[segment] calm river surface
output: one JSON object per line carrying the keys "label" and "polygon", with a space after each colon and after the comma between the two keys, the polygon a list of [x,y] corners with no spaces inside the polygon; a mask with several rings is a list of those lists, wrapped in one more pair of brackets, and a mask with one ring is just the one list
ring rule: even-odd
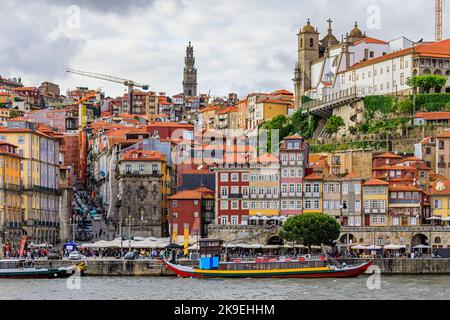
{"label": "calm river surface", "polygon": [[[229,300],[263,300],[267,299],[282,300],[296,299],[300,300],[313,299],[384,299],[388,300],[399,299],[450,299],[450,276],[418,276],[381,276],[381,290],[369,290],[366,285],[368,279],[367,275],[352,279],[261,279],[222,280],[208,279],[156,278],[144,277],[140,278],[122,277],[90,277],[82,278],[80,283],[81,289],[68,289],[67,279],[38,280],[10,280],[0,279],[0,299],[23,300],[31,299],[36,300],[96,299],[100,300],[119,299],[144,300],[168,300],[172,299],[201,300],[211,299],[216,300],[222,299]],[[77,287],[74,282],[69,280],[69,287]]]}

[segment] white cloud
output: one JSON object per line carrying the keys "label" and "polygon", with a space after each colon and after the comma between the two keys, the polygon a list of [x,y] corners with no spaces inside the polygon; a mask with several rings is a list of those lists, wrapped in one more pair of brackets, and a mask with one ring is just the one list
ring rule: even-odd
{"label": "white cloud", "polygon": [[[194,45],[198,71],[199,91],[204,92],[211,90],[213,95],[224,95],[231,91],[242,95],[256,91],[266,91],[284,88],[292,90],[293,69],[297,53],[297,30],[305,24],[308,17],[323,35],[327,28],[326,20],[331,16],[334,21],[334,32],[337,38],[351,30],[355,21],[359,21],[362,30],[366,30],[368,35],[388,40],[403,35],[416,40],[421,38],[432,39],[434,28],[433,4],[426,0],[409,1],[407,6],[398,1],[378,0],[337,0],[245,0],[154,0],[116,1],[55,1],[47,0],[37,5],[31,1],[20,7],[11,0],[6,0],[0,13],[0,20],[9,22],[2,26],[5,31],[0,34],[0,60],[3,76],[21,76],[30,85],[36,85],[45,80],[57,81],[63,90],[78,86],[103,87],[108,95],[119,95],[125,91],[120,85],[66,74],[64,69],[70,65],[86,70],[125,77],[151,86],[151,90],[174,94],[180,92],[186,43],[191,40]],[[81,22],[79,30],[68,30],[66,8],[74,2],[81,8]],[[377,5],[381,10],[381,30],[370,30],[366,29],[367,7]]]}

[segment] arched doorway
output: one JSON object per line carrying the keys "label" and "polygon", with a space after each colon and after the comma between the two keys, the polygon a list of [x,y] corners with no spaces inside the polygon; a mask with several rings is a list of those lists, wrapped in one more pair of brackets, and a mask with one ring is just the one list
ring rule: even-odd
{"label": "arched doorway", "polygon": [[431,70],[427,68],[428,69],[424,69],[423,71],[423,75],[431,75]]}
{"label": "arched doorway", "polygon": [[428,237],[423,234],[417,234],[413,236],[411,243],[412,247],[419,245],[428,245]]}
{"label": "arched doorway", "polygon": [[267,244],[268,245],[284,245],[284,243],[283,239],[276,235],[275,235],[273,236],[272,236],[268,239]]}
{"label": "arched doorway", "polygon": [[438,69],[439,70],[435,70],[434,75],[442,75],[442,71]]}
{"label": "arched doorway", "polygon": [[339,239],[339,244],[353,244],[357,243],[357,241],[356,237],[352,234],[343,234]]}

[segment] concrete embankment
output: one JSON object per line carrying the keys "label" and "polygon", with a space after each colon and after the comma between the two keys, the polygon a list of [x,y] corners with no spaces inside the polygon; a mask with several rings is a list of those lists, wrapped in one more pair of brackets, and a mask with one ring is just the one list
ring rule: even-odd
{"label": "concrete embankment", "polygon": [[[450,259],[376,259],[373,264],[381,268],[380,269],[382,274],[404,275],[417,274],[450,274]],[[357,259],[345,259],[346,264],[357,265],[369,260]]]}
{"label": "concrete embankment", "polygon": [[[163,263],[155,261],[143,260],[128,261],[113,259],[97,259],[95,260],[87,260],[87,274],[91,276],[151,276],[155,277],[162,276],[176,276],[171,270],[167,269]],[[406,274],[450,274],[450,259],[378,259],[373,263],[380,268],[382,273],[395,275]],[[51,262],[53,267],[74,265],[77,262],[64,260],[66,261],[37,261],[35,265],[48,266]],[[345,259],[346,264],[357,265],[362,263],[368,260],[358,259]]]}

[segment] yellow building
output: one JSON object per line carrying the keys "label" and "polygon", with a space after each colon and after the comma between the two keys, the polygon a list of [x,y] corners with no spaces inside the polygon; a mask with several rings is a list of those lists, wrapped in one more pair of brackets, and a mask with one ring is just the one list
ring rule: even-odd
{"label": "yellow building", "polygon": [[290,108],[292,108],[293,102],[289,100],[273,100],[267,99],[269,100],[261,100],[256,103],[255,112],[255,119],[258,124],[263,122],[268,121],[277,116],[282,115],[288,116]]}
{"label": "yellow building", "polygon": [[435,185],[431,187],[430,194],[431,200],[432,216],[438,216],[442,218],[449,217],[450,215],[450,180],[439,180]]}
{"label": "yellow building", "polygon": [[242,130],[246,130],[248,127],[248,108],[247,97],[246,99],[240,100],[237,104],[238,111],[237,114],[237,128]]}
{"label": "yellow building", "polygon": [[255,159],[250,162],[249,176],[250,180],[249,183],[250,197],[249,216],[279,216],[280,212],[279,203],[279,191],[280,181],[279,170],[280,166],[278,158],[270,154],[265,154]]}
{"label": "yellow building", "polygon": [[4,142],[0,142],[0,230],[3,232],[0,235],[1,243],[9,243],[16,250],[20,244],[20,238],[22,235],[22,225],[21,190],[20,186],[21,176],[21,158],[17,153],[17,147],[11,144]]}
{"label": "yellow building", "polygon": [[372,179],[372,159],[373,153],[368,150],[345,150],[343,151],[339,151],[319,154],[326,156],[328,164],[330,164],[331,168],[330,172],[335,175],[342,174],[347,174],[352,172],[365,179]]}
{"label": "yellow building", "polygon": [[18,120],[20,121],[9,121],[7,128],[0,129],[0,141],[4,141],[18,146],[18,153],[22,157],[22,169],[20,185],[22,186],[22,191],[23,229],[27,236],[31,237],[34,242],[40,243],[45,242],[54,244],[58,242],[60,222],[58,211],[60,197],[59,180],[59,140],[38,130],[38,125],[34,123]]}
{"label": "yellow building", "polygon": [[363,213],[365,218],[364,225],[367,226],[388,226],[387,210],[389,203],[389,195],[388,193],[389,183],[378,179],[374,179],[367,182],[363,184]]}

